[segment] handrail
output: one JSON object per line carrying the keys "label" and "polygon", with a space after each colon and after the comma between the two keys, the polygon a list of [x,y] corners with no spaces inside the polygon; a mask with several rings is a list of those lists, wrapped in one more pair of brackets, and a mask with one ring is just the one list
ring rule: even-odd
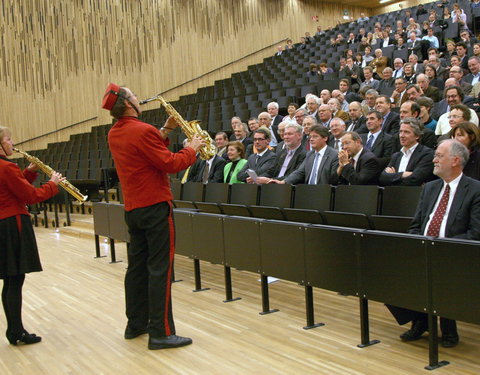
{"label": "handrail", "polygon": [[35,137],[16,143],[16,145],[20,145],[28,142],[42,138],[56,133],[83,123],[96,119],[99,116],[94,116],[94,117],[77,122],[64,127]]}

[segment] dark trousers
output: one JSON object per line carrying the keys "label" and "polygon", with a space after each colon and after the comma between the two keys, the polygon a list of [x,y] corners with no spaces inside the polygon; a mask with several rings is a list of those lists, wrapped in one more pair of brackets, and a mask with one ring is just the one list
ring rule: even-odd
{"label": "dark trousers", "polygon": [[4,279],[4,283],[2,291],[2,302],[7,321],[7,332],[11,332],[13,336],[19,336],[24,330],[22,322],[22,289],[25,278],[25,274],[19,274],[21,275],[9,276]]}
{"label": "dark trousers", "polygon": [[[406,324],[411,321],[419,321],[423,322],[427,327],[428,323],[428,314],[421,312],[386,304],[387,307],[400,325]],[[441,317],[440,320],[440,327],[443,335],[457,335],[456,321],[449,319]]]}
{"label": "dark trousers", "polygon": [[133,329],[141,329],[148,328],[149,336],[156,337],[168,336],[176,333],[172,314],[171,295],[171,282],[173,269],[174,249],[174,226],[171,206],[171,202],[162,202],[151,206],[135,209],[126,213],[125,218],[129,229],[130,239],[130,245],[128,249],[128,267],[125,279],[126,311],[129,326]]}

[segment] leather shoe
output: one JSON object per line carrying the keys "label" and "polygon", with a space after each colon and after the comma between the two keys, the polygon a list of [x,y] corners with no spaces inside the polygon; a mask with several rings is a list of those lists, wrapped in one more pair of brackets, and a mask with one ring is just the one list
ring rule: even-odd
{"label": "leather shoe", "polygon": [[412,328],[400,335],[400,338],[404,341],[415,341],[420,339],[424,333],[428,330],[428,326],[426,322],[422,321],[413,321],[412,324]]}
{"label": "leather shoe", "polygon": [[132,329],[128,324],[125,330],[124,337],[126,339],[133,339],[141,335],[148,333],[147,329],[146,328],[142,329]]}
{"label": "leather shoe", "polygon": [[459,337],[457,333],[457,335],[451,334],[443,334],[441,340],[441,345],[446,348],[450,348],[455,346],[458,344],[459,340]]}
{"label": "leather shoe", "polygon": [[148,349],[153,350],[161,349],[174,348],[180,347],[192,344],[192,339],[190,338],[173,335],[164,337],[150,337],[148,344]]}

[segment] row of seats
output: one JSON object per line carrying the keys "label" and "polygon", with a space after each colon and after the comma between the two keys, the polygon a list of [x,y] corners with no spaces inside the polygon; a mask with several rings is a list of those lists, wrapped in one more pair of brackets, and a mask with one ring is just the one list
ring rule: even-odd
{"label": "row of seats", "polygon": [[[175,209],[176,253],[194,259],[195,291],[207,290],[201,287],[200,260],[224,265],[226,302],[237,300],[232,294],[231,268],[259,273],[261,277],[262,315],[278,311],[270,308],[268,288],[268,276],[299,283],[305,287],[307,323],[305,329],[324,325],[315,323],[312,287],[316,287],[340,293],[359,296],[361,347],[377,344],[379,340],[370,340],[369,333],[368,299],[426,312],[430,315],[430,324],[437,325],[437,315],[476,324],[480,323],[478,312],[480,306],[477,300],[468,297],[480,293],[480,277],[475,266],[480,262],[478,242],[447,239],[431,239],[425,242],[425,237],[321,225],[317,225],[196,212],[191,210]],[[94,203],[94,217],[96,241],[96,254],[100,257],[98,236],[109,236],[111,245],[115,239],[129,241],[122,205]],[[429,370],[445,364],[438,361],[437,330],[430,326]]]}

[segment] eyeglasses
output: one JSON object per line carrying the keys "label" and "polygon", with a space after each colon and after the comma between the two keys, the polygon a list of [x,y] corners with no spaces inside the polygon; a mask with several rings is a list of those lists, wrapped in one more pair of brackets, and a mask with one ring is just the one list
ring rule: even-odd
{"label": "eyeglasses", "polygon": [[451,119],[456,119],[463,118],[463,116],[461,115],[450,115],[446,118]]}
{"label": "eyeglasses", "polygon": [[266,140],[266,138],[254,138],[254,141],[259,141],[257,142],[262,141]]}

